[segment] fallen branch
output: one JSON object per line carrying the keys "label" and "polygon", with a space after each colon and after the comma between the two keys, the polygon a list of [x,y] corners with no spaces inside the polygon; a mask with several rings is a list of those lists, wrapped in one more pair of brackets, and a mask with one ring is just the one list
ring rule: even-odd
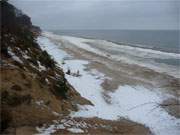
{"label": "fallen branch", "polygon": [[[165,103],[167,104],[163,103],[151,102],[147,102],[149,103],[144,103],[133,107],[127,110],[129,111],[143,106],[151,104],[155,104],[156,105],[155,109],[159,107],[173,106],[180,106],[180,103]],[[154,110],[154,109],[155,108],[151,109]]]}

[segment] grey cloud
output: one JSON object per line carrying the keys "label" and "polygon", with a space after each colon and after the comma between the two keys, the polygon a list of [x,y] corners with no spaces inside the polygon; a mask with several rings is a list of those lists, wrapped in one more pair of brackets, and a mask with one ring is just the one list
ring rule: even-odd
{"label": "grey cloud", "polygon": [[178,10],[179,2],[175,0],[126,0],[128,1],[122,0],[71,0],[15,0],[11,0],[11,2],[30,16],[31,16],[33,23],[40,26],[45,29],[178,29],[178,22],[179,12]]}

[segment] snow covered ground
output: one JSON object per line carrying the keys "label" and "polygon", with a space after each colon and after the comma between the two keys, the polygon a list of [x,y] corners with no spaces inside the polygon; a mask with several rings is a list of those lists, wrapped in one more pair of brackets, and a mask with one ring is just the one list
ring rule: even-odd
{"label": "snow covered ground", "polygon": [[[105,40],[101,40],[89,39],[75,37],[67,36],[62,36],[56,35],[45,31],[44,35],[51,38],[58,40],[63,40],[61,41],[67,42],[71,45],[75,45],[77,47],[88,51],[94,53],[112,60],[124,62],[130,64],[135,64],[143,66],[161,73],[165,73],[169,75],[176,76],[174,77],[180,78],[179,67],[180,58],[180,54],[164,52],[150,49],[146,49],[138,47],[134,47],[125,45],[119,45]],[[176,67],[175,65],[171,65],[161,62],[156,62],[159,61],[170,61],[176,61]]]}
{"label": "snow covered ground", "polygon": [[8,52],[14,60],[20,63],[23,63],[23,61],[17,56],[16,55],[9,46],[8,48]]}
{"label": "snow covered ground", "polygon": [[[85,70],[88,63],[88,61],[72,59],[68,60],[65,59],[65,63],[63,66],[62,62],[64,58],[71,57],[59,47],[62,45],[60,43],[57,45],[51,42],[48,38],[44,37],[39,37],[38,41],[42,49],[45,49],[66,72],[68,68],[73,72],[79,71],[82,76],[76,77],[69,75],[65,75],[70,84],[84,97],[91,101],[95,105],[93,106],[87,105],[83,106],[79,106],[80,110],[77,112],[72,112],[71,115],[73,117],[98,117],[104,119],[113,120],[117,120],[121,118],[126,118],[139,123],[143,124],[148,127],[149,127],[151,131],[157,135],[180,135],[180,120],[168,114],[165,110],[158,106],[163,100],[169,98],[170,95],[163,94],[163,97],[160,93],[156,93],[151,90],[147,89],[142,86],[138,86],[134,87],[126,85],[124,86],[120,86],[116,91],[112,92],[105,92],[101,86],[101,83],[108,77],[94,70],[89,71]],[[50,134],[54,130],[53,126],[49,127],[50,131],[48,130]],[[74,129],[68,131],[75,132],[82,132],[81,129],[74,131]],[[109,102],[106,101],[104,95],[104,91],[107,96]],[[80,42],[77,38],[75,42]]]}

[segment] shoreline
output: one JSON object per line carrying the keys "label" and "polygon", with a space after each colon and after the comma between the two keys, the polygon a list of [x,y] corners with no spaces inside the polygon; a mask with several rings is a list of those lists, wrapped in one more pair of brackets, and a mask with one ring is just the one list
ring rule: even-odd
{"label": "shoreline", "polygon": [[64,37],[73,37],[81,39],[85,39],[90,40],[99,41],[113,43],[111,44],[124,47],[137,48],[144,50],[142,51],[146,51],[146,50],[150,52],[152,51],[152,52],[165,54],[166,56],[166,54],[169,55],[173,56],[177,57],[176,56],[180,57],[180,53],[173,52],[169,52],[164,50],[158,50],[151,48],[145,47],[141,44],[135,44],[123,42],[117,42],[110,40],[103,39],[93,38],[82,36],[77,36],[79,37],[74,36],[64,35],[55,34],[52,32],[46,31],[48,32],[44,31],[46,32],[43,32],[43,35],[49,34],[47,35],[51,36],[49,35]]}
{"label": "shoreline", "polygon": [[[144,91],[144,88],[141,88],[141,87],[135,87],[135,89],[134,89],[134,86],[138,86],[138,85],[142,84],[142,87],[144,83],[144,86],[146,85],[147,82],[147,89],[153,87],[155,87],[154,89],[149,89],[148,91],[146,89],[147,95],[149,95],[151,97],[150,95],[152,94],[152,99],[155,96],[155,97],[157,98],[155,101],[154,100],[152,100],[153,102],[156,102],[157,99],[157,102],[161,103],[162,102],[160,97],[158,97],[159,94],[161,95],[163,93],[163,95],[165,94],[165,95],[167,94],[168,96],[169,94],[172,95],[170,97],[178,96],[178,92],[176,87],[174,87],[175,89],[172,93],[168,90],[159,91],[159,88],[158,87],[155,87],[159,82],[156,82],[157,80],[154,81],[150,79],[155,77],[154,76],[158,76],[161,77],[162,76],[163,79],[165,76],[160,74],[157,75],[157,73],[153,74],[152,77],[148,78],[147,80],[139,79],[143,77],[143,78],[145,78],[151,74],[152,74],[152,71],[147,71],[147,69],[144,69],[142,70],[142,67],[140,71],[138,70],[138,72],[136,74],[133,74],[133,73],[128,74],[127,72],[123,72],[124,71],[134,71],[135,67],[132,68],[130,68],[130,65],[125,64],[125,65],[121,63],[117,65],[117,62],[114,64],[114,62],[109,63],[111,61],[101,56],[98,56],[97,54],[93,54],[91,52],[88,52],[86,50],[83,50],[81,48],[74,46],[68,42],[66,42],[64,40],[57,40],[55,36],[55,39],[52,40],[51,36],[50,38],[52,42],[59,44],[59,47],[67,53],[74,57],[69,60],[67,60],[66,59],[64,61],[65,62],[65,65],[69,65],[72,69],[76,67],[79,67],[81,70],[80,65],[82,65],[82,64],[79,65],[80,66],[76,65],[76,66],[70,66],[74,62],[77,64],[78,62],[76,63],[76,59],[85,60],[85,61],[90,61],[84,65],[84,67],[82,67],[83,68],[82,71],[80,70],[80,74],[81,74],[81,71],[83,76],[86,77],[88,74],[84,74],[85,72],[92,72],[92,69],[97,69],[97,71],[101,73],[102,72],[104,75],[107,76],[109,80],[113,82],[115,81],[111,80],[113,77],[115,80],[117,80],[117,86],[115,88],[113,88],[114,90],[112,90],[112,88],[110,84],[110,88],[106,90],[105,89],[103,91],[105,91],[104,95],[104,98],[100,100],[104,100],[104,101],[102,101],[106,105],[106,104],[109,104],[106,101],[110,101],[111,104],[111,100],[108,99],[110,95],[110,99],[113,98],[112,96],[116,96],[112,93],[113,91],[115,94],[116,92],[120,92],[119,94],[122,96],[127,93],[121,93],[117,88],[119,89],[119,85],[122,86],[122,89],[126,89],[126,87],[123,87],[123,85],[125,85],[133,86],[133,87],[127,87],[128,88],[128,92],[129,90],[132,91],[132,92],[129,92],[133,94],[133,90],[135,95],[134,96],[141,96],[141,94]],[[94,100],[94,102],[91,103],[95,104],[95,108],[90,108],[93,110],[95,109],[96,110],[96,104],[98,106],[98,102],[96,102],[93,97],[91,97],[91,94],[89,96],[87,95],[86,91],[92,91],[89,89],[89,90],[86,89],[91,88],[91,89],[103,89],[102,84],[104,81],[106,77],[102,80],[97,76],[97,80],[96,79],[94,80],[95,85],[98,82],[99,79],[101,80],[101,83],[99,82],[97,85],[89,87],[87,86],[83,88],[81,87],[82,84],[85,84],[85,82],[83,83],[84,80],[86,80],[86,79],[81,80],[78,84],[78,79],[68,76],[68,81],[73,85],[77,91],[84,97],[88,99],[86,96],[88,96],[90,98],[89,100],[92,101]],[[86,109],[88,109],[88,108],[82,106],[82,108],[80,110],[81,111],[76,113],[78,115],[81,115],[86,116],[84,114],[88,114],[96,116],[97,114],[94,114],[94,112],[87,112]],[[128,108],[126,108],[126,105],[124,106],[126,108],[124,111],[128,114],[128,111],[126,111],[126,109],[129,109],[137,105],[141,104],[141,101],[137,102],[136,104],[134,104],[135,102],[133,102],[132,104],[129,104],[130,106]],[[177,120],[177,123],[176,122],[172,122],[170,119],[170,115],[168,115],[164,111],[163,113],[168,116],[167,119],[174,126],[170,128],[175,128],[175,125],[178,123],[178,120]],[[107,68],[107,65],[103,65],[102,62],[106,61],[108,64],[112,65],[113,69],[110,68]],[[144,74],[143,76],[141,75],[139,77],[136,77],[134,79],[131,78],[137,74],[138,75],[143,72],[146,73],[147,75]],[[115,98],[117,101],[116,102],[118,102],[117,106],[120,103],[121,107],[123,104],[121,104],[122,103],[125,102],[125,104],[126,104],[126,102],[129,102],[125,100],[125,101],[119,101]],[[121,74],[123,74],[123,76],[121,75],[120,78],[122,78],[122,80],[120,80],[114,76],[115,74],[117,76]],[[100,66],[94,65],[94,66],[91,65],[94,61],[95,63],[100,63]],[[109,75],[109,74],[107,74],[109,71],[113,71],[114,70],[115,73],[112,73],[112,76]],[[128,115],[134,119],[133,117],[137,117],[137,116],[133,116],[131,113]],[[146,102],[150,102],[151,101],[151,98],[149,100],[144,99]],[[116,109],[120,108],[118,106],[116,107],[116,104],[114,109],[116,110]],[[111,111],[110,114],[108,114],[110,117],[113,116],[114,114],[111,114]],[[115,68],[120,66],[121,68],[117,70]],[[140,90],[137,94],[136,88]],[[99,113],[100,116],[103,113],[99,110],[100,112]],[[152,108],[151,104],[147,106],[151,107],[150,111]],[[66,68],[64,68],[64,71],[66,71],[67,70],[67,67]],[[122,84],[120,82],[123,81],[125,84]],[[163,125],[163,124],[161,126],[164,126],[167,127],[168,125]],[[82,92],[85,90],[84,92],[85,95],[82,95],[83,94]],[[171,77],[170,78],[164,78],[167,79],[168,82],[168,79],[171,79]],[[139,97],[139,98],[143,98],[144,95],[142,95],[142,97]],[[90,84],[93,84],[93,82],[89,82]],[[160,109],[158,114],[161,112],[162,113]],[[104,70],[107,69],[107,72]],[[150,85],[148,83],[152,83]],[[107,85],[106,86],[104,86],[104,89]],[[137,82],[135,81],[137,79]],[[127,96],[127,95],[124,95],[124,96]],[[99,99],[100,97],[97,97]],[[107,97],[107,100],[105,98]],[[155,104],[152,104],[152,105],[155,105]],[[152,117],[155,117],[152,115]],[[143,123],[143,122],[140,122],[140,123]],[[150,130],[152,127],[150,127]],[[172,131],[169,131],[169,132],[172,132]],[[163,131],[164,133],[166,132]],[[127,82],[129,82],[129,84]],[[135,84],[133,84],[134,82]],[[170,83],[169,85],[171,85]],[[113,84],[112,86],[114,86]],[[157,89],[156,91],[155,89]],[[140,92],[142,90],[142,92]],[[174,132],[176,132],[176,130]],[[156,130],[155,132],[157,132]],[[102,95],[102,94],[99,94]],[[142,119],[143,120],[144,118]],[[145,125],[147,126],[146,124]],[[98,88],[97,87],[98,86]],[[112,90],[112,92],[111,91]]]}
{"label": "shoreline", "polygon": [[[145,46],[145,42],[144,44],[140,43],[130,43],[130,40],[129,42],[125,41],[114,41],[110,39],[101,38],[97,38],[90,36],[86,36],[78,35],[77,37],[82,38],[95,40],[99,40],[111,42],[119,45],[122,45],[134,47],[139,47],[145,49],[150,49],[155,51],[159,51],[163,52],[168,53],[180,54],[180,51],[170,50],[168,50],[158,47],[155,46],[155,44],[151,44],[147,43],[146,44]],[[46,30],[49,31],[51,33],[53,33],[57,35],[66,36],[75,37],[77,36],[74,34],[67,34],[63,33],[64,30],[66,31],[70,30],[71,32],[71,29],[64,29],[63,31],[62,29],[62,33],[59,33],[53,30]],[[163,30],[166,31],[180,31],[178,30]],[[121,31],[133,31],[131,30],[127,30],[123,29],[125,30],[122,29]],[[156,31],[158,30],[147,30],[149,31]],[[138,30],[139,31],[148,31],[146,30]],[[151,45],[149,46],[154,45],[151,47],[146,46],[147,45]],[[138,31],[136,30],[134,30],[134,31]],[[156,45],[158,46],[158,44]]]}
{"label": "shoreline", "polygon": [[[179,78],[175,78],[164,73],[160,73],[151,69],[145,68],[147,67],[142,67],[138,65],[133,65],[122,62],[123,63],[114,61],[105,56],[102,56],[92,52],[76,46],[71,43],[64,41],[64,39],[59,39],[59,35],[53,39],[51,36],[45,35],[45,37],[48,37],[53,43],[57,44],[61,43],[61,49],[62,49],[72,56],[77,59],[82,59],[90,62],[86,65],[86,70],[96,69],[98,71],[104,74],[110,78],[112,78],[106,81],[111,82],[107,84],[110,85],[110,88],[106,89],[112,91],[117,89],[119,85],[132,85],[136,86],[137,85],[141,85],[148,88],[149,89],[153,90],[157,89],[162,92],[171,95],[176,98],[177,100],[180,95],[179,86],[180,88],[180,80]],[[103,87],[104,83],[103,82],[101,86],[105,89],[107,88]],[[113,66],[108,66],[111,65]]]}
{"label": "shoreline", "polygon": [[[70,116],[67,118],[60,118],[58,119],[50,125],[49,126],[37,127],[38,132],[42,133],[43,134],[62,134],[60,133],[68,134],[72,134],[76,132],[71,131],[69,133],[69,127],[72,127],[80,133],[86,133],[95,134],[100,133],[102,132],[106,134],[107,132],[111,134],[121,133],[126,134],[138,134],[143,133],[148,135],[152,133],[151,132],[148,127],[146,127],[143,125],[132,121],[127,119],[120,120],[102,119],[99,116],[98,118],[95,114],[93,117],[88,118],[79,116],[74,116],[76,115],[72,114],[77,112],[72,112]],[[93,85],[97,81],[102,81],[100,78],[102,77],[103,80],[103,74],[99,74],[101,73],[95,71],[94,73],[96,74],[98,73],[97,79],[92,79],[94,78],[91,73],[86,71],[84,68],[84,64],[88,64],[88,62],[87,61],[79,60],[73,57],[62,50],[57,48],[53,52],[52,50],[48,40],[42,42],[41,38],[39,44],[46,50],[47,48],[48,53],[53,56],[56,61],[57,61],[59,66],[66,72],[69,67],[72,69],[71,72],[76,72],[80,67],[80,75],[81,75],[87,79],[85,79],[76,77],[69,75],[66,74],[66,78],[71,85],[81,94],[81,96],[91,101],[89,98],[93,97],[92,96],[86,97],[86,92],[88,91],[86,85],[88,82],[85,83],[81,82],[86,88],[84,90],[84,96],[83,94],[82,87],[79,85],[74,85],[73,83],[73,79],[75,84],[77,81],[79,79],[86,81],[91,78],[94,83],[90,81],[89,84],[93,86],[88,88],[92,88],[95,86],[94,90],[98,90],[96,88],[97,85]],[[85,121],[87,126],[84,127],[83,125],[79,127],[78,125],[81,125],[81,121]],[[79,119],[80,123],[75,122],[75,126],[73,122],[74,120],[75,119]],[[65,63],[63,64],[61,63],[64,58],[69,58],[64,61]],[[87,106],[92,107],[95,105],[84,105]],[[70,122],[68,127],[67,122],[61,122],[64,121]],[[79,105],[79,109],[81,108],[80,106],[85,106],[83,105]],[[55,54],[59,53],[59,56],[55,55]],[[96,123],[95,128],[93,123]],[[47,44],[44,46],[43,42]],[[79,86],[82,88],[77,88],[77,86]],[[91,103],[94,104],[94,102]]]}
{"label": "shoreline", "polygon": [[[101,56],[106,58],[117,62],[121,62],[127,64],[140,66],[149,69],[153,70],[160,73],[169,75],[180,79],[179,66],[178,62],[176,66],[162,63],[164,61],[168,60],[169,59],[177,59],[176,61],[177,63],[179,59],[180,61],[180,54],[166,53],[156,51],[152,51],[148,49],[137,48],[128,46],[122,46],[103,40],[96,40],[77,38],[75,37],[61,36],[45,32],[45,33],[42,34],[48,37],[58,44],[58,42],[64,42],[64,44],[68,44],[66,48],[64,49],[68,49],[68,47],[73,47],[69,45],[74,45],[78,48],[89,53],[96,55]],[[112,52],[116,53],[114,54],[110,53]],[[157,62],[160,60],[161,62]]]}

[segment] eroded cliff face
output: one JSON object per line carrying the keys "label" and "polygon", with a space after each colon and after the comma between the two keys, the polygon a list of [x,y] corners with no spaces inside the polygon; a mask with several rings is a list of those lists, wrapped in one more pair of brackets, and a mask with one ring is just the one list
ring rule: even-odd
{"label": "eroded cliff face", "polygon": [[12,5],[5,1],[1,1],[1,7],[2,11],[1,16],[2,20],[1,31],[1,70],[0,74],[1,78],[1,86],[0,90],[1,94],[1,133],[7,133],[14,134],[18,128],[26,127],[26,128],[35,130],[35,127],[40,126],[46,123],[50,123],[58,117],[62,117],[66,115],[71,111],[77,109],[76,104],[89,104],[90,102],[81,97],[80,94],[75,91],[73,87],[69,85],[64,76],[63,70],[56,66],[56,63],[46,51],[42,51],[36,41],[36,38],[41,32],[40,28],[32,25],[30,18],[17,9]]}

